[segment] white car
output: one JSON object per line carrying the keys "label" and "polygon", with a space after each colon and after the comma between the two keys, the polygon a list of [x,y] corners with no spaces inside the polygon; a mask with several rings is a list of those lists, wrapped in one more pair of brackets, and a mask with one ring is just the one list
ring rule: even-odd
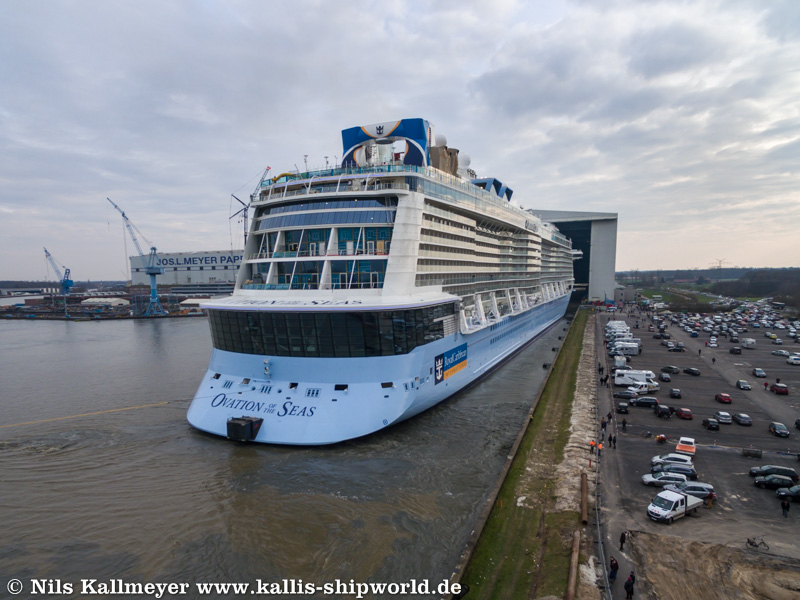
{"label": "white car", "polygon": [[662,464],[680,464],[690,466],[692,466],[692,458],[683,454],[673,453],[666,453],[668,454],[656,455],[651,460],[651,466],[654,466]]}
{"label": "white car", "polygon": [[654,486],[663,486],[671,484],[685,483],[687,479],[686,475],[676,473],[661,472],[654,474],[646,474],[642,476],[642,481],[645,485]]}
{"label": "white car", "polygon": [[786,359],[787,364],[794,365],[800,365],[800,356],[791,356]]}

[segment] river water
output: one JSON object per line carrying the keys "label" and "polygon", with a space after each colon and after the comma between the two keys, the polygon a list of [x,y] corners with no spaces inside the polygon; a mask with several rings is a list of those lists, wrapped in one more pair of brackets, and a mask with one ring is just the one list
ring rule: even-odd
{"label": "river water", "polygon": [[365,438],[328,447],[305,448],[238,444],[196,431],[184,419],[190,400],[208,364],[211,341],[205,317],[180,319],[73,322],[3,321],[0,325],[0,595],[5,597],[7,579],[20,578],[28,595],[33,577],[74,584],[77,599],[80,579],[169,582],[251,582],[294,578],[319,584],[337,579],[359,582],[399,582],[428,579],[432,585],[449,577],[545,374],[542,363],[551,362],[565,325],[559,324],[505,366],[464,393],[404,423]]}

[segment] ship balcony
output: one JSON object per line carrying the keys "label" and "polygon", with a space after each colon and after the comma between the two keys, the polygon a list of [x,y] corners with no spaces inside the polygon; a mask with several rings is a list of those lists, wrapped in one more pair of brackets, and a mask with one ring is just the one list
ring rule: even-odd
{"label": "ship balcony", "polygon": [[241,289],[250,290],[341,290],[348,289],[352,290],[361,289],[382,289],[384,283],[382,279],[378,281],[374,280],[368,281],[333,281],[321,284],[317,281],[298,281],[291,284],[286,283],[280,284],[270,284],[256,283],[251,280],[246,280]]}
{"label": "ship balcony", "polygon": [[289,259],[298,258],[316,258],[330,256],[362,256],[366,258],[373,256],[386,256],[390,252],[387,250],[375,250],[371,251],[362,249],[355,250],[355,249],[349,251],[345,249],[334,249],[326,253],[314,253],[307,251],[286,251],[262,252],[248,255],[246,260],[250,261],[285,258]]}

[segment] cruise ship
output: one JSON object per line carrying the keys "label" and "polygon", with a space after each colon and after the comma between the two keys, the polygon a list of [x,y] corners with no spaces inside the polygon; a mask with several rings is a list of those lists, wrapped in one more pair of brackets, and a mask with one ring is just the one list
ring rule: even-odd
{"label": "cruise ship", "polygon": [[495,178],[478,178],[467,157],[450,147],[427,120],[417,118],[343,129],[343,160],[333,168],[262,179],[252,202],[254,213],[233,295],[202,303],[208,313],[213,347],[210,364],[186,415],[192,427],[235,440],[292,445],[332,444],[370,434],[411,417],[439,403],[493,370],[563,317],[574,285],[572,262],[581,255],[558,230],[512,201],[512,189]]}

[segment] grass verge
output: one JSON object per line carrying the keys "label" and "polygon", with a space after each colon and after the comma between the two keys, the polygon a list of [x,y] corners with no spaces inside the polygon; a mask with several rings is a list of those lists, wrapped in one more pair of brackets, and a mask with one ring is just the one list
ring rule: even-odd
{"label": "grass verge", "polygon": [[584,331],[589,311],[578,311],[538,402],[527,429],[462,579],[462,583],[470,586],[469,599],[490,599],[501,598],[512,600],[551,595],[563,597],[566,592],[573,530],[581,524],[578,512],[554,512],[555,468],[563,458],[563,452],[569,437],[569,425]]}

